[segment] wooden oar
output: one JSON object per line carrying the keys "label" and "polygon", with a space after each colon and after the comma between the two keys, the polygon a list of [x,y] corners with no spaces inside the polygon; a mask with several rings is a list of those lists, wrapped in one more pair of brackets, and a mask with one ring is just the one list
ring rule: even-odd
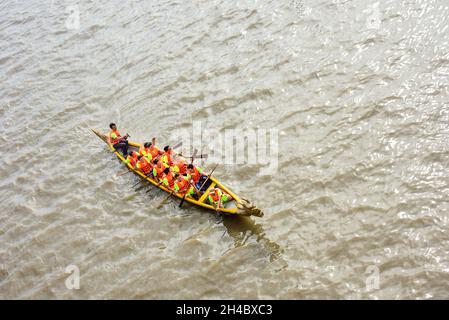
{"label": "wooden oar", "polygon": [[131,172],[133,172],[133,170],[129,170],[128,168],[128,170],[117,174],[117,177],[119,177]]}
{"label": "wooden oar", "polygon": [[[194,159],[207,159],[208,157],[208,155],[206,154],[202,154],[194,157],[196,158]],[[190,158],[190,159],[194,156],[190,156],[184,155],[181,153],[178,154],[178,155],[185,158]]]}
{"label": "wooden oar", "polygon": [[191,156],[186,156],[181,153],[175,155],[182,157],[186,159],[188,158],[191,159],[191,163],[190,161],[191,165],[196,157],[197,159],[197,155],[198,151],[199,150],[195,149],[193,155]]}
{"label": "wooden oar", "polygon": [[182,141],[176,144],[176,145],[171,148],[174,149],[175,149],[181,146],[182,146],[183,142],[182,144]]}
{"label": "wooden oar", "polygon": [[190,189],[190,187],[193,187],[196,191],[197,193],[201,193],[200,192],[196,187],[193,183],[192,185],[189,181],[188,186],[182,199],[180,203],[179,208],[181,208],[185,200],[187,193]]}
{"label": "wooden oar", "polygon": [[[146,182],[146,185],[145,186],[149,184],[151,184],[149,183],[151,182],[146,179],[144,179],[143,182]],[[141,182],[143,181],[142,180],[140,181],[136,184],[132,187],[139,185],[138,184]],[[150,178],[147,176],[146,176],[146,177]]]}
{"label": "wooden oar", "polygon": [[[134,189],[134,187],[135,187],[142,182],[142,180],[139,180],[137,183],[132,186],[132,189]],[[145,180],[143,181],[148,182],[149,181]]]}
{"label": "wooden oar", "polygon": [[179,205],[179,208],[181,208],[185,200],[187,194],[190,189],[191,185],[190,181],[188,184],[187,190],[186,190],[184,195]]}
{"label": "wooden oar", "polygon": [[218,163],[213,169],[199,189],[200,193],[201,191],[201,190],[207,182],[211,176],[212,174],[218,166]]}
{"label": "wooden oar", "polygon": [[[160,181],[157,185],[156,187],[159,187],[163,182],[164,181]],[[152,189],[149,189],[149,191],[148,189],[146,193],[150,193],[148,192],[152,191]]]}
{"label": "wooden oar", "polygon": [[157,207],[157,209],[160,209],[163,205],[175,192],[175,190],[173,190],[168,196],[161,201]]}

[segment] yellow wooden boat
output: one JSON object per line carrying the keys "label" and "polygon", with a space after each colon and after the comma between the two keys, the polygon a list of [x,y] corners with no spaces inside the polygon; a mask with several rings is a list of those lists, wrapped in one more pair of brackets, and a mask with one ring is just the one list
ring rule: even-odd
{"label": "yellow wooden boat", "polygon": [[[185,201],[207,209],[220,212],[224,214],[233,215],[254,216],[261,217],[263,216],[263,212],[252,204],[246,199],[238,196],[231,190],[218,181],[213,176],[210,178],[211,182],[207,189],[198,200],[191,197],[186,197]],[[127,164],[123,156],[109,144],[107,136],[94,129],[92,130],[100,139],[104,141],[115,154],[128,168],[141,178],[156,186],[167,193],[172,193],[172,191],[164,186],[154,179],[147,176],[141,172],[133,169],[131,165]],[[224,192],[230,195],[231,199],[225,203],[223,208],[216,208],[207,202],[207,197],[211,190],[216,187],[220,189]],[[141,144],[129,141],[130,150],[137,151],[141,146]],[[173,193],[173,195],[181,199],[183,198],[183,194]]]}

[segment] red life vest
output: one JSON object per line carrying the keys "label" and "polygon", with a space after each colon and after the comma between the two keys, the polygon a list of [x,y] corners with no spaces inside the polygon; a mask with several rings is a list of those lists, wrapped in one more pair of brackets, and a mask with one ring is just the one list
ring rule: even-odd
{"label": "red life vest", "polygon": [[186,174],[187,172],[187,167],[184,161],[183,162],[182,160],[177,163],[176,164],[179,169],[179,173],[182,175]]}
{"label": "red life vest", "polygon": [[146,148],[142,145],[139,150],[139,153],[144,156],[148,156],[147,155],[149,152],[149,148]]}
{"label": "red life vest", "polygon": [[[120,132],[117,130],[111,130],[109,134],[109,143],[113,145],[114,145],[119,142],[119,139],[121,136]],[[112,138],[112,134],[115,134],[116,137],[114,138]]]}
{"label": "red life vest", "polygon": [[148,174],[152,169],[151,165],[150,164],[145,158],[146,157],[143,157],[139,160],[138,165],[139,163],[139,168],[143,173]]}
{"label": "red life vest", "polygon": [[151,145],[153,146],[150,146],[149,151],[151,154],[154,160],[159,154],[159,149],[155,146]]}
{"label": "red life vest", "polygon": [[158,178],[162,178],[163,174],[163,172],[165,168],[162,168],[158,166],[155,166],[153,169],[153,176],[154,176]]}
{"label": "red life vest", "polygon": [[214,202],[218,202],[220,199],[221,195],[218,190],[215,190],[208,195],[212,198]]}
{"label": "red life vest", "polygon": [[127,158],[127,160],[132,167],[134,168],[136,165],[136,158],[133,156],[128,155]]}
{"label": "red life vest", "polygon": [[188,181],[186,179],[182,178],[178,180],[177,183],[178,186],[181,191],[183,191],[187,185],[188,183]]}
{"label": "red life vest", "polygon": [[159,160],[157,164],[157,167],[162,168],[160,169],[164,170],[169,167],[169,166],[164,163],[163,162]]}
{"label": "red life vest", "polygon": [[164,180],[166,179],[168,183],[169,188],[173,189],[174,185],[175,182],[173,173],[170,171],[169,173],[164,176]]}
{"label": "red life vest", "polygon": [[193,169],[193,174],[192,172],[191,176],[195,184],[197,184],[199,181],[201,174],[195,166]]}
{"label": "red life vest", "polygon": [[164,162],[171,166],[173,165],[173,162],[172,161],[170,152],[164,152],[161,157],[162,162]]}

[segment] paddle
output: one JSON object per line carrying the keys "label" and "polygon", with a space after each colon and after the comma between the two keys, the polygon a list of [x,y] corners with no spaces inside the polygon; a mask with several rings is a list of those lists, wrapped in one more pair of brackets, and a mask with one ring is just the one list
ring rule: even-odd
{"label": "paddle", "polygon": [[[194,159],[207,159],[208,157],[208,155],[206,154],[202,154],[194,157],[196,158]],[[182,154],[184,153],[179,153],[178,155],[185,158],[190,158],[190,159],[194,156],[189,156]]]}
{"label": "paddle", "polygon": [[186,192],[183,197],[180,203],[179,208],[181,208],[185,200],[187,193],[191,186],[192,187],[193,187],[198,195],[199,191],[194,184],[192,184],[189,182],[187,187]]}
{"label": "paddle", "polygon": [[202,189],[207,182],[211,176],[212,174],[218,166],[218,163],[213,169],[199,189],[200,193]]}
{"label": "paddle", "polygon": [[182,141],[176,144],[176,145],[171,148],[174,149],[175,149],[181,146],[182,146],[183,142],[182,144]]}
{"label": "paddle", "polygon": [[[160,181],[157,185],[156,187],[159,187],[163,182],[164,181]],[[148,193],[152,191],[152,189],[150,189],[145,192]]]}
{"label": "paddle", "polygon": [[131,172],[133,172],[133,171],[128,169],[128,170],[117,174],[117,177],[119,177]]}
{"label": "paddle", "polygon": [[[135,186],[136,187],[140,182],[141,184],[142,180],[139,180],[137,183],[132,186],[132,188],[133,190]],[[147,182],[149,181],[145,180],[143,180]]]}
{"label": "paddle", "polygon": [[190,158],[191,158],[191,163],[192,165],[194,161],[198,152],[198,150],[196,149],[194,149],[194,153],[193,154]]}
{"label": "paddle", "polygon": [[179,205],[179,208],[181,208],[185,200],[187,194],[190,189],[191,184],[189,181],[188,186],[182,199]]}
{"label": "paddle", "polygon": [[[208,155],[206,154],[202,154],[197,156],[196,155],[195,159],[207,159],[208,157]],[[185,158],[190,158],[191,160],[192,156],[190,156],[184,155],[182,153],[178,154],[178,155]]]}
{"label": "paddle", "polygon": [[156,208],[159,209],[160,209],[165,202],[175,193],[175,190],[173,190],[167,197],[162,200]]}
{"label": "paddle", "polygon": [[[175,145],[171,148],[174,149],[175,149],[181,146],[182,145],[182,141],[180,142],[179,142]],[[153,136],[152,141],[153,146],[156,146],[156,138],[154,137]]]}
{"label": "paddle", "polygon": [[[139,183],[143,181],[141,180],[135,184],[132,188],[133,188],[139,184]],[[143,182],[146,182],[147,184],[151,183],[146,179],[144,179]],[[144,175],[147,177],[151,179],[148,175]]]}

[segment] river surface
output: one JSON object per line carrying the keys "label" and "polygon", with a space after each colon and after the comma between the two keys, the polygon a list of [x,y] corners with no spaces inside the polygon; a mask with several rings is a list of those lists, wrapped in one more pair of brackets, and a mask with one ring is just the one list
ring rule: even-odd
{"label": "river surface", "polygon": [[[0,144],[3,152],[0,162],[0,299],[271,299],[449,299],[449,4],[447,0],[378,1],[347,0],[207,1],[121,1],[6,0],[0,2]],[[172,132],[199,122],[206,129],[223,134],[226,129],[276,130],[277,168],[266,172],[262,163],[220,165],[213,175],[265,211],[264,218],[220,217],[206,211],[171,200],[157,210],[165,193],[137,184],[138,178],[132,175],[117,176],[124,168],[103,142],[91,133],[90,127],[106,131],[111,120],[138,142],[157,136],[161,144],[174,144]],[[215,161],[201,163],[209,172]],[[79,269],[79,290],[74,279]]]}

